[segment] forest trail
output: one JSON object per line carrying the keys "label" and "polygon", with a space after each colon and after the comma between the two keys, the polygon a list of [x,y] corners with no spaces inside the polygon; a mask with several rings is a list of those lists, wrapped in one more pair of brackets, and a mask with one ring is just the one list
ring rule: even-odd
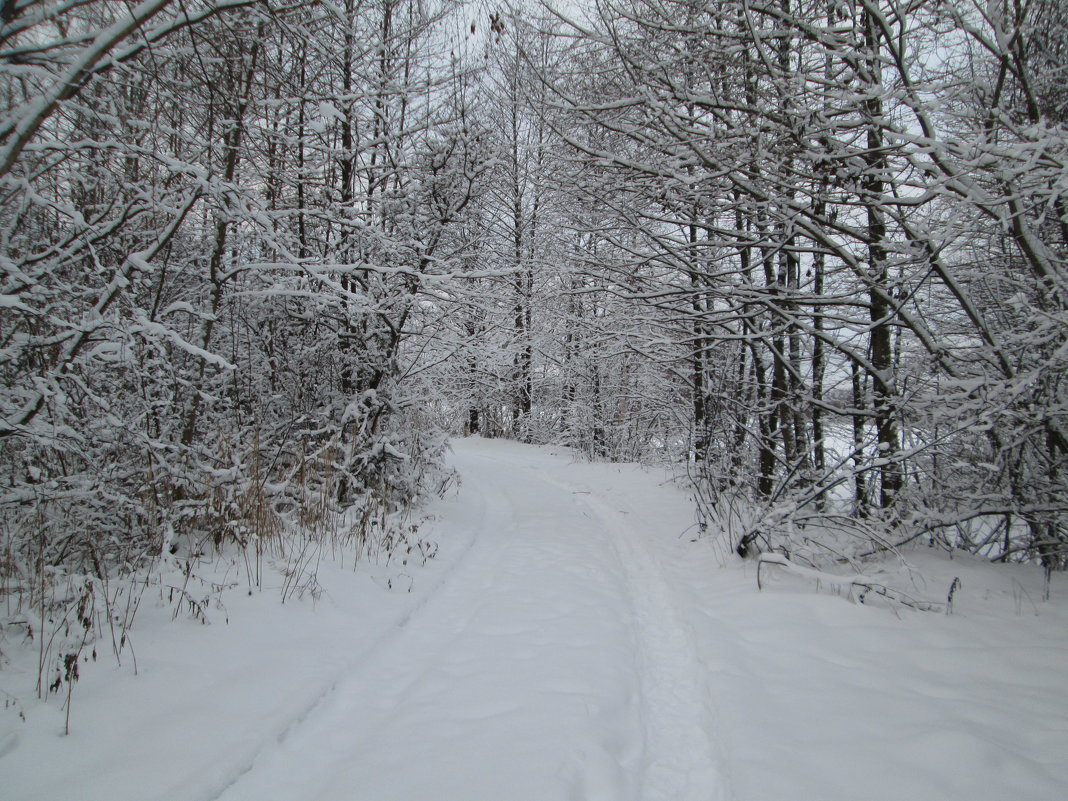
{"label": "forest trail", "polygon": [[178,614],[166,591],[181,575],[163,573],[147,591],[132,635],[138,664],[86,660],[75,692],[70,736],[63,736],[65,710],[59,700],[32,701],[36,651],[15,649],[9,636],[0,681],[0,797],[5,801],[547,801],[834,801],[966,798],[972,801],[1039,801],[1067,797],[1068,697],[1063,692],[1068,654],[1068,577],[1056,576],[1052,602],[1041,602],[1042,571],[1025,565],[1002,566],[918,546],[898,559],[867,565],[888,583],[935,602],[959,579],[953,614],[931,614],[874,602],[860,604],[790,575],[771,575],[758,593],[753,563],[732,558],[725,537],[694,537],[692,500],[659,470],[581,461],[565,450],[474,438],[456,442],[450,459],[463,483],[431,506],[420,533],[440,545],[440,555],[424,564],[323,553],[304,593],[279,602],[292,563],[274,563],[260,591],[248,587],[232,555],[194,566],[207,619]]}
{"label": "forest trail", "polygon": [[436,527],[443,531],[467,529],[472,545],[428,599],[278,739],[264,748],[217,798],[221,801],[264,798],[469,801],[477,799],[548,801],[709,801],[729,798],[710,735],[714,721],[696,649],[676,616],[669,587],[635,518],[646,496],[606,495],[602,486],[568,486],[552,479],[553,466],[542,451],[501,442],[473,439],[456,442],[453,462],[463,480],[457,499],[441,506]]}

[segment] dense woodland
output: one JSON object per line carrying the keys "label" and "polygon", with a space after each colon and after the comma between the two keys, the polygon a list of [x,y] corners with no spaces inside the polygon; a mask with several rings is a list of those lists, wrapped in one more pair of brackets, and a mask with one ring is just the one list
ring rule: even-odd
{"label": "dense woodland", "polygon": [[58,567],[101,575],[209,547],[270,547],[293,531],[344,520],[355,538],[388,536],[389,522],[447,481],[440,467],[448,436],[470,434],[569,445],[595,459],[669,462],[692,485],[700,528],[744,555],[773,548],[809,562],[862,556],[916,540],[1062,569],[1068,554],[1068,7],[1060,0],[601,0],[552,8],[429,0],[0,0],[0,569],[8,587]]}

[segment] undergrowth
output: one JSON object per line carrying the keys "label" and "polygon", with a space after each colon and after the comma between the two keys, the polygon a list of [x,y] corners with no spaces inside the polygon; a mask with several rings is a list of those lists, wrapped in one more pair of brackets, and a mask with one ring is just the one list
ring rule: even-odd
{"label": "undergrowth", "polygon": [[[46,549],[17,549],[28,541],[25,530],[0,529],[0,691],[6,712],[25,718],[25,698],[30,693],[44,703],[53,698],[65,713],[64,732],[69,733],[77,686],[86,665],[107,658],[138,673],[134,621],[146,601],[171,610],[170,617],[203,623],[230,622],[224,601],[227,591],[278,592],[280,602],[309,598],[316,601],[320,597],[319,567],[325,560],[355,569],[362,563],[419,566],[436,557],[437,545],[423,535],[410,505],[402,506],[371,490],[346,509],[339,509],[327,485],[317,491],[305,486],[299,498],[272,497],[263,484],[214,488],[200,498],[186,497],[153,552],[129,554],[123,559],[106,559],[91,547],[88,558],[64,564],[46,564]],[[32,689],[5,686],[3,668],[17,652],[23,656],[34,653],[35,679]]]}

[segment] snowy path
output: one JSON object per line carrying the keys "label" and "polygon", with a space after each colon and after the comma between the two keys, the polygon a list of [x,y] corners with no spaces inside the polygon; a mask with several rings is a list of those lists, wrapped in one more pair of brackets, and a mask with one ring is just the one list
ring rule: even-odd
{"label": "snowy path", "polygon": [[436,593],[277,743],[270,746],[218,798],[222,801],[265,798],[469,801],[473,799],[622,801],[705,800],[725,798],[708,733],[710,723],[696,651],[675,616],[663,577],[629,520],[591,492],[563,487],[538,468],[536,450],[527,464],[497,460],[493,443],[461,442],[454,460],[463,477],[464,519],[441,522],[473,527],[474,540],[467,554]]}
{"label": "snowy path", "polygon": [[140,671],[106,657],[86,662],[74,694],[71,736],[64,736],[61,699],[34,699],[37,651],[0,632],[0,801],[570,801],[888,801],[940,799],[1039,801],[1068,797],[1068,575],[1056,576],[1052,602],[1042,603],[1041,571],[1027,566],[999,566],[918,546],[899,559],[868,566],[917,596],[939,601],[954,578],[962,581],[951,616],[852,603],[806,581],[776,576],[758,593],[752,563],[736,560],[721,540],[681,536],[694,520],[691,499],[657,473],[631,465],[588,464],[556,449],[475,439],[456,441],[453,462],[463,477],[462,488],[434,505],[425,533],[441,545],[440,556],[424,565],[323,559],[317,570],[322,594],[280,602],[284,563],[270,568],[262,591],[250,591],[233,554],[203,562],[197,593],[227,585],[203,602],[210,623],[175,614],[164,574],[147,593],[132,634]]}

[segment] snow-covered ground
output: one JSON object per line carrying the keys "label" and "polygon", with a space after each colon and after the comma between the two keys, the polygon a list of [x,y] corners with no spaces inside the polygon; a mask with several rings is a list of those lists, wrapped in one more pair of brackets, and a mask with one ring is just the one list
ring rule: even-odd
{"label": "snow-covered ground", "polygon": [[105,654],[86,664],[74,690],[70,736],[64,736],[61,703],[34,701],[35,654],[5,638],[6,665],[0,678],[9,705],[0,712],[0,800],[335,801],[642,801],[931,799],[1054,801],[1068,794],[1068,581],[1056,576],[1052,602],[1043,602],[1040,571],[915,550],[885,568],[885,579],[915,596],[943,602],[953,577],[961,578],[952,616],[853,603],[805,580],[783,574],[758,593],[753,563],[739,563],[712,540],[693,541],[691,504],[683,492],[638,467],[585,464],[548,449],[472,438],[455,443],[454,463],[464,478],[459,491],[434,506],[426,532],[441,548],[428,565],[340,565],[324,559],[318,571],[323,595],[279,602],[280,592],[224,591],[206,626],[184,616],[172,623],[173,600],[147,595],[132,632],[139,672]]}

